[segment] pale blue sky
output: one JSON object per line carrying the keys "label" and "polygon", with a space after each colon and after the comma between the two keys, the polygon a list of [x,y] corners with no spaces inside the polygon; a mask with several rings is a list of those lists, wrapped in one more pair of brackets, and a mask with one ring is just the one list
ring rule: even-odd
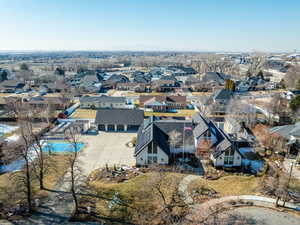
{"label": "pale blue sky", "polygon": [[164,0],[0,0],[1,16],[0,21],[0,50],[182,50],[205,51],[249,51],[253,50],[268,51],[291,51],[295,49],[300,49],[300,0],[294,0]]}

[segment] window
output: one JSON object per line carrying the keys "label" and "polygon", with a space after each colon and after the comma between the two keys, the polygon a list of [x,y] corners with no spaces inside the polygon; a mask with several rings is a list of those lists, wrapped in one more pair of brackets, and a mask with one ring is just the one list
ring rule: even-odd
{"label": "window", "polygon": [[147,149],[148,154],[157,154],[157,145],[154,143],[150,143],[148,146],[148,151]]}
{"label": "window", "polygon": [[235,150],[231,149],[225,152],[224,161],[224,165],[233,165],[234,161],[234,151]]}
{"label": "window", "polygon": [[148,164],[152,164],[152,156],[148,156],[147,161]]}
{"label": "window", "polygon": [[157,163],[157,156],[153,156],[153,163]]}
{"label": "window", "polygon": [[155,144],[153,147],[153,152],[151,153],[156,154],[157,154],[157,146]]}
{"label": "window", "polygon": [[164,160],[162,157],[161,159],[162,163]]}

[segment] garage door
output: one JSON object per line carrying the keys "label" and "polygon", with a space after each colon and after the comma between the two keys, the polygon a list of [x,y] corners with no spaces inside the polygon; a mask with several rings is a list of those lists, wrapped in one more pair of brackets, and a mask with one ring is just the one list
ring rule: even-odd
{"label": "garage door", "polygon": [[115,130],[115,126],[111,124],[109,125],[108,126],[108,131],[114,131]]}
{"label": "garage door", "polygon": [[124,131],[124,125],[117,125],[117,130],[120,131]]}
{"label": "garage door", "polygon": [[128,130],[131,131],[137,131],[139,127],[139,126],[132,125],[128,125]]}
{"label": "garage door", "polygon": [[105,125],[98,125],[98,130],[103,131],[105,130]]}

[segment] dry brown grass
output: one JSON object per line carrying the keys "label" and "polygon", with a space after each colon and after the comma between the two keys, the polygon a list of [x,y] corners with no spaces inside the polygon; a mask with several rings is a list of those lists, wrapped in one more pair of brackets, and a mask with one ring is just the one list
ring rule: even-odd
{"label": "dry brown grass", "polygon": [[213,180],[209,180],[201,178],[195,180],[190,184],[188,188],[190,193],[198,188],[202,187],[206,187],[206,188],[215,190],[221,196],[248,195],[246,194],[251,195],[259,194],[258,188],[259,184],[260,178],[259,178],[252,176],[237,176],[234,175],[230,176],[226,176],[219,178],[221,179]]}
{"label": "dry brown grass", "polygon": [[95,119],[96,117],[97,110],[87,109],[78,109],[72,114],[71,118],[82,119]]}
{"label": "dry brown grass", "polygon": [[157,116],[174,117],[190,117],[197,113],[197,111],[193,110],[186,109],[182,110],[177,110],[177,112],[176,113],[172,113],[156,112],[152,112],[146,111],[144,112],[144,116]]}
{"label": "dry brown grass", "polygon": [[[56,184],[60,178],[64,175],[64,173],[68,167],[67,160],[67,156],[62,154],[59,154],[51,156],[52,164],[49,169],[49,171],[45,174],[45,178],[44,183],[46,188],[50,189],[54,189]],[[0,201],[4,201],[7,197],[7,195],[3,192],[1,190],[5,190],[13,192],[13,191],[18,189],[17,185],[19,184],[12,179],[12,175],[19,175],[17,174],[21,172],[17,172],[13,173],[8,173],[0,175],[0,197]],[[32,185],[33,183],[33,188],[35,196],[35,197],[42,198],[47,196],[48,192],[44,190],[39,190],[39,184],[37,179],[34,179]]]}
{"label": "dry brown grass", "polygon": [[[96,192],[100,195],[108,197],[112,199],[115,193],[119,193],[122,199],[129,202],[130,207],[122,210],[118,210],[110,211],[108,208],[108,202],[100,199],[96,199],[95,206],[96,210],[102,214],[100,215],[108,216],[111,218],[119,218],[126,217],[131,218],[131,220],[136,221],[138,216],[136,209],[140,211],[144,210],[148,211],[145,213],[147,213],[152,211],[154,215],[156,210],[161,210],[162,205],[162,200],[156,190],[152,189],[153,181],[159,177],[159,173],[155,172],[147,172],[149,173],[141,174],[125,182],[120,183],[116,183],[106,182],[102,180],[90,182],[90,187]],[[162,185],[162,190],[167,200],[171,198],[173,192],[177,192],[177,188],[176,183],[180,181],[185,175],[177,173],[166,173],[163,180]],[[83,200],[83,204],[86,204],[87,200]],[[122,211],[125,210],[126,212]]]}

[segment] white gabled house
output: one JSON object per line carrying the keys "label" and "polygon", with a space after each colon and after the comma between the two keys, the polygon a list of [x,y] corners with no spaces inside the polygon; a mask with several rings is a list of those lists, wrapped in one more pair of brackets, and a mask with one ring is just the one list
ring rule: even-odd
{"label": "white gabled house", "polygon": [[224,131],[216,126],[213,122],[205,118],[200,114],[195,114],[193,117],[193,123],[195,127],[193,132],[195,140],[195,144],[199,157],[208,158],[212,160],[214,167],[241,167],[242,163],[242,156],[238,150],[234,142],[226,135]]}
{"label": "white gabled house", "polygon": [[[135,150],[136,164],[141,166],[155,163],[160,164],[169,164],[170,162],[171,156],[184,152],[186,154],[195,154],[195,148],[193,140],[193,134],[191,125],[191,121],[169,120],[159,120],[155,117],[151,117],[145,121],[140,127],[138,133],[137,142]],[[174,132],[178,134],[176,143],[172,144],[171,137]]]}
{"label": "white gabled house", "polygon": [[[183,120],[160,120],[154,117],[151,117],[145,121],[139,128],[136,146],[135,150],[136,164],[142,166],[153,164],[170,164],[176,161],[176,156],[180,157],[183,153],[187,156],[194,158],[211,160],[214,166],[220,168],[242,168],[250,171],[257,172],[262,167],[263,163],[253,150],[250,143],[245,139],[237,139],[228,135],[213,122],[198,113],[194,115],[191,121]],[[180,141],[175,143],[171,141],[175,135],[175,139]],[[171,134],[176,131],[177,135]]]}

